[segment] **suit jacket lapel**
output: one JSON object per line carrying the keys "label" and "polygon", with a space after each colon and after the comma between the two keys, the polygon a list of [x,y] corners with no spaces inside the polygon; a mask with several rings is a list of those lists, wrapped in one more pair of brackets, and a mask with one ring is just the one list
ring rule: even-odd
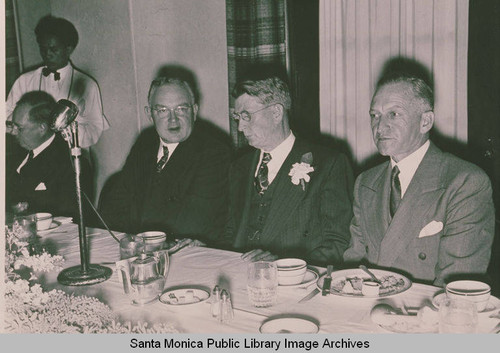
{"label": "suit jacket lapel", "polygon": [[245,232],[248,221],[248,215],[254,190],[255,190],[254,181],[254,176],[260,156],[260,150],[256,150],[248,156],[248,160],[237,166],[238,170],[237,173],[238,179],[235,186],[242,197],[235,202],[241,202],[242,211],[241,216],[234,245],[237,248],[246,246],[247,235]]}
{"label": "suit jacket lapel", "polygon": [[361,194],[360,199],[362,203],[361,209],[366,210],[380,210],[380,212],[373,211],[371,212],[362,212],[366,224],[370,226],[370,235],[366,237],[372,244],[372,249],[376,249],[375,254],[371,254],[370,259],[377,258],[380,250],[380,244],[385,235],[390,222],[389,203],[390,179],[390,163],[388,161],[380,167],[376,175],[368,179],[364,180],[360,187]]}
{"label": "suit jacket lapel", "polygon": [[[265,242],[270,242],[276,237],[281,235],[278,230],[282,225],[291,215],[300,202],[306,195],[309,186],[307,182],[305,192],[300,185],[294,185],[291,181],[291,177],[288,175],[294,163],[299,163],[303,154],[309,152],[307,144],[297,138],[292,149],[280,169],[278,174],[273,182],[276,183],[272,201],[266,223],[263,229],[264,239]],[[310,173],[311,178],[310,183],[314,182],[314,173],[318,173],[317,166],[314,172]],[[313,166],[314,164],[314,155],[313,157]]]}
{"label": "suit jacket lapel", "polygon": [[388,228],[382,243],[379,258],[379,264],[382,266],[391,266],[398,257],[401,252],[407,247],[412,240],[416,230],[420,228],[421,222],[437,193],[442,192],[443,184],[441,176],[445,172],[436,173],[437,166],[443,166],[442,161],[442,152],[437,148],[432,143],[413,177],[394,217]]}
{"label": "suit jacket lapel", "polygon": [[[152,177],[155,169],[157,157],[157,152],[160,144],[158,136],[156,134],[156,138],[151,138],[151,143],[145,145],[144,151],[141,151],[138,156],[139,160],[139,176],[136,181],[138,184],[136,190],[141,190],[137,196],[137,201],[141,200],[138,206],[142,211],[142,200],[149,195],[149,193],[152,181]],[[142,214],[141,210],[140,214]]]}
{"label": "suit jacket lapel", "polygon": [[178,183],[182,181],[184,185],[189,183],[184,183],[182,175],[188,170],[193,163],[196,163],[196,159],[192,157],[197,155],[193,151],[195,148],[196,150],[197,142],[194,136],[191,136],[189,139],[179,144],[169,159],[167,163],[161,173],[166,175],[163,176],[168,180],[168,185],[170,185],[174,188],[180,191]]}

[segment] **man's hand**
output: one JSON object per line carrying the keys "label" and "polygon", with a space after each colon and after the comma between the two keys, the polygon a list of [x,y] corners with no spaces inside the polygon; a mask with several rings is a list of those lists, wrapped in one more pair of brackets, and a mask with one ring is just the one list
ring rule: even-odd
{"label": "man's hand", "polygon": [[206,246],[206,244],[196,239],[186,238],[182,239],[180,239],[175,246],[176,249],[180,249],[186,247],[191,247]]}
{"label": "man's hand", "polygon": [[278,259],[278,256],[273,254],[268,251],[265,251],[261,249],[255,249],[243,254],[242,254],[241,258],[244,260],[252,262],[259,261],[273,261]]}

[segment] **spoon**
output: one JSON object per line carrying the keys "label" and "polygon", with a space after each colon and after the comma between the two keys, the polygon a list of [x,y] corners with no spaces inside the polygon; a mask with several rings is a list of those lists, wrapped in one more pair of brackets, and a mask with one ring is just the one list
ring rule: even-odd
{"label": "spoon", "polygon": [[382,283],[367,267],[363,265],[360,265],[359,268],[369,275],[373,281],[377,283],[382,284]]}

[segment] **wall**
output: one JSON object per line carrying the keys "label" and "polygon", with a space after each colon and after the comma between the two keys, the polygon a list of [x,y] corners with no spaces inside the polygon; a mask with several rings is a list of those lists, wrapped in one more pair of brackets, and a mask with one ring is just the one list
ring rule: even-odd
{"label": "wall", "polygon": [[16,13],[19,36],[18,40],[21,44],[21,49],[19,53],[21,57],[20,60],[24,72],[28,68],[40,64],[42,60],[40,59],[39,51],[34,34],[34,30],[39,19],[51,12],[50,0],[19,0],[14,1]]}
{"label": "wall", "polygon": [[[144,107],[147,103],[147,92],[151,81],[158,69],[165,64],[180,64],[191,70],[197,77],[202,97],[199,115],[228,132],[227,61],[225,18],[225,0],[151,0],[145,1],[123,0],[43,0],[51,6],[40,7],[38,0],[16,0],[20,5],[19,17],[35,26],[38,19],[48,7],[54,16],[63,17],[73,22],[79,31],[80,42],[72,56],[75,65],[95,78],[100,85],[105,114],[112,128],[105,131],[97,145],[92,148],[96,170],[97,191],[101,189],[106,179],[121,168],[136,137],[141,129],[151,124],[144,114]],[[30,61],[34,50],[38,53],[35,40],[23,42],[23,53],[30,53]]]}

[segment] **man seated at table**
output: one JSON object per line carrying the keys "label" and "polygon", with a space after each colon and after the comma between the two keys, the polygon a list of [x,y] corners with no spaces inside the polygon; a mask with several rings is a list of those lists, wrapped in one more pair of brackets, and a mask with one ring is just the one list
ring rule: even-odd
{"label": "man seated at table", "polygon": [[253,149],[236,160],[231,166],[229,179],[230,195],[229,204],[230,212],[226,235],[233,241],[234,248],[245,252],[242,257],[251,261],[273,260],[279,257],[298,257],[315,264],[326,264],[339,263],[349,243],[349,223],[352,216],[352,205],[351,201],[353,178],[351,167],[343,154],[321,147],[294,135],[289,126],[289,111],[291,107],[290,91],[286,83],[276,75],[258,74],[254,78],[237,83],[233,93],[236,99],[233,117]]}
{"label": "man seated at table", "polygon": [[[25,153],[12,153],[8,150],[6,161],[6,212],[13,212],[16,204],[26,202],[28,206],[27,212],[31,213],[40,212],[48,212],[56,216],[78,216],[78,210],[76,198],[75,177],[68,145],[59,134],[55,134],[51,129],[51,113],[54,108],[55,102],[54,98],[44,91],[33,91],[23,95],[17,103],[13,112],[12,133]],[[81,179],[82,189],[87,193],[91,192],[92,180],[88,161],[82,158],[82,170]]]}
{"label": "man seated at table", "polygon": [[227,173],[231,156],[231,148],[209,134],[200,123],[195,123],[199,108],[192,88],[188,82],[175,76],[169,77],[159,77],[151,83],[148,98],[149,105],[145,107],[146,114],[154,121],[154,128],[146,129],[138,139],[132,149],[122,170],[113,183],[101,198],[100,206],[104,220],[108,222],[111,228],[132,233],[154,230],[164,231],[177,237],[188,237],[197,239],[209,244],[216,238],[221,236],[226,216],[227,192]]}
{"label": "man seated at table", "polygon": [[82,72],[73,66],[70,60],[70,56],[78,43],[78,33],[73,24],[65,19],[51,16],[46,16],[39,21],[35,29],[36,38],[43,61],[43,66],[21,75],[14,83],[6,101],[6,111],[7,119],[11,121],[11,115],[17,102],[24,93],[37,90],[49,93],[57,100],[62,99],[69,99],[79,107],[79,114],[76,119],[79,125],[79,138],[80,146],[85,148],[96,144],[103,131],[110,127],[103,114],[100,91],[98,85],[93,78]]}
{"label": "man seated at table", "polygon": [[431,89],[422,79],[400,75],[382,79],[377,87],[371,103],[370,113],[373,138],[380,154],[391,157],[388,161],[361,174],[356,180],[354,195],[354,217],[351,224],[351,245],[344,255],[345,262],[367,261],[374,265],[407,273],[416,280],[441,286],[452,278],[485,274],[490,256],[494,226],[494,213],[490,181],[481,169],[450,154],[440,151],[429,139],[429,133],[434,123],[434,97]]}

